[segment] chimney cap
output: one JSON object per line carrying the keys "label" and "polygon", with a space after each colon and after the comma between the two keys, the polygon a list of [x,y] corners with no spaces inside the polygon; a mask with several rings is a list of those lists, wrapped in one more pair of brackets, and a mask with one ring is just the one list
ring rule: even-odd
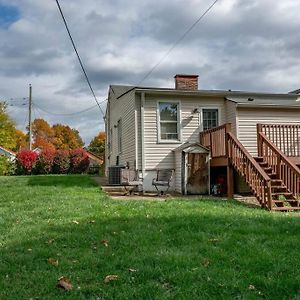
{"label": "chimney cap", "polygon": [[199,76],[200,75],[192,74],[177,74],[173,77],[176,78],[180,77],[191,78],[198,78]]}

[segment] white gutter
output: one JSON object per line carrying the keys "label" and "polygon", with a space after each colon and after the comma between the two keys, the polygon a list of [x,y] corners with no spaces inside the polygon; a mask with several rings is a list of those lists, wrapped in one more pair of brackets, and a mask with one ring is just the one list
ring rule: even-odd
{"label": "white gutter", "polygon": [[145,176],[145,154],[144,137],[144,112],[145,98],[145,94],[143,91],[141,94],[141,160],[142,174],[142,178],[146,177]]}

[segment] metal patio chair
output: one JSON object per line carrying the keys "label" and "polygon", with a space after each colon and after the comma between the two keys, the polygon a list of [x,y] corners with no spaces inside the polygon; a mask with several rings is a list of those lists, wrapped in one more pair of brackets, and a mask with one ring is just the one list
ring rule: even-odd
{"label": "metal patio chair", "polygon": [[125,192],[124,196],[125,195],[132,195],[135,189],[136,189],[143,184],[142,178],[139,177],[139,172],[136,170],[125,169],[121,169],[121,185],[124,186]]}
{"label": "metal patio chair", "polygon": [[[154,185],[158,193],[158,195],[163,195],[167,193],[170,187],[170,184],[173,177],[174,171],[173,169],[158,169],[156,175],[156,179],[155,177],[152,181],[152,185]],[[159,191],[159,187],[164,188],[162,187],[166,187],[166,190],[161,189]]]}

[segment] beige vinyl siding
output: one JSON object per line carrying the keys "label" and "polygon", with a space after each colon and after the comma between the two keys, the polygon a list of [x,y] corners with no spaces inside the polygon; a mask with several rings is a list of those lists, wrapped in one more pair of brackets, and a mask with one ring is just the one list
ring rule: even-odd
{"label": "beige vinyl siding", "polygon": [[[192,111],[196,108],[200,110],[203,108],[218,108],[220,113],[219,118],[219,123],[221,124],[225,123],[226,119],[225,113],[224,100],[220,98],[206,98],[202,97],[199,99],[191,97],[175,97],[167,96],[151,97],[146,95],[145,98],[144,124],[145,154],[145,168],[147,172],[156,169],[171,168],[176,169],[175,176],[175,187],[176,191],[181,191],[181,164],[178,162],[175,163],[175,155],[173,151],[175,149],[185,142],[199,142],[199,135],[201,124],[201,118],[199,113],[192,114]],[[180,115],[181,120],[180,124],[181,140],[175,143],[158,142],[158,125],[157,114],[158,102],[169,102],[179,102],[181,110]]]}
{"label": "beige vinyl siding", "polygon": [[226,100],[228,101],[225,102],[226,118],[226,123],[231,123],[231,127],[233,134],[237,135],[237,118],[236,103],[231,101]]}
{"label": "beige vinyl siding", "polygon": [[238,107],[238,137],[240,141],[252,155],[257,155],[257,141],[256,124],[259,123],[271,124],[300,123],[300,109],[298,108],[289,109],[283,108],[248,108]]}
{"label": "beige vinyl siding", "polygon": [[[109,134],[112,128],[112,135],[113,137],[112,142],[109,162],[109,166],[116,165],[117,156],[119,155],[119,164],[124,166],[127,161],[131,167],[129,168],[134,168],[135,162],[135,93],[136,92],[132,91],[118,99],[111,97],[110,98],[109,108],[110,112],[110,118],[108,121],[108,126],[107,130]],[[118,147],[118,128],[114,126],[117,125],[121,118],[122,134],[122,150],[119,154]]]}

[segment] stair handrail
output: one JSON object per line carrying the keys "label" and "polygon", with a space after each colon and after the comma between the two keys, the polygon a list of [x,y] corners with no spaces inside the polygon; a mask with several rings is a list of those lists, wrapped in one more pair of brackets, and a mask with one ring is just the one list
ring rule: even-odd
{"label": "stair handrail", "polygon": [[[258,155],[264,158],[271,167],[274,172],[278,174],[279,177],[283,182],[291,193],[297,198],[300,192],[300,171],[298,167],[291,161],[288,158],[263,132],[258,131]],[[273,155],[268,155],[271,150]]]}
{"label": "stair handrail", "polygon": [[227,142],[227,154],[231,164],[245,179],[251,189],[262,205],[262,206],[272,210],[271,180],[268,175],[240,142],[235,135],[230,132],[228,132],[226,136]]}

